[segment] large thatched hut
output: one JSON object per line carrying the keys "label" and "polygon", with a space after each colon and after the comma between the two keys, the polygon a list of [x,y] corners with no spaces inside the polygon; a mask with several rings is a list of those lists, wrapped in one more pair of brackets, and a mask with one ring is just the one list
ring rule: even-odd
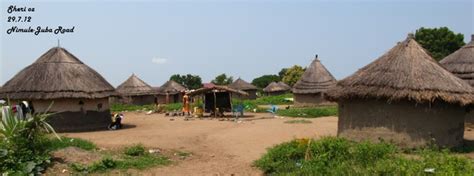
{"label": "large thatched hut", "polygon": [[240,97],[243,99],[256,99],[257,97],[256,93],[257,93],[258,88],[255,86],[245,81],[240,78],[239,78],[232,83],[227,86],[229,87],[238,90],[240,90],[245,92],[249,95],[245,96]]}
{"label": "large thatched hut", "polygon": [[263,91],[264,93],[269,96],[280,95],[290,92],[291,88],[291,87],[286,84],[282,82],[273,82],[263,89]]}
{"label": "large thatched hut", "polygon": [[311,64],[306,70],[302,76],[293,87],[293,92],[295,105],[302,106],[315,105],[329,103],[325,98],[325,94],[327,90],[336,84],[336,80],[327,69],[323,66],[317,56],[315,58]]}
{"label": "large thatched hut", "polygon": [[[471,41],[460,49],[449,55],[440,61],[440,64],[445,68],[456,76],[462,79],[472,86],[474,86],[474,33],[471,37]],[[474,123],[474,111],[467,113],[465,120],[469,123]]]}
{"label": "large thatched hut", "polygon": [[327,93],[331,100],[339,101],[338,135],[355,140],[379,140],[392,141],[402,146],[408,147],[421,146],[431,143],[449,147],[461,144],[463,140],[464,126],[464,116],[466,112],[466,106],[473,102],[473,90],[470,85],[455,76],[440,66],[414,39],[411,33],[406,40],[399,43],[385,54],[373,62],[359,70],[352,75],[338,82],[336,86]]}
{"label": "large thatched hut", "polygon": [[[54,47],[41,56],[32,64],[22,70],[11,79],[5,83],[0,92],[2,98],[9,98],[16,103],[20,101],[29,101],[37,113],[46,112],[44,111],[55,112],[48,120],[57,131],[80,131],[100,129],[106,129],[111,120],[110,114],[108,97],[114,94],[114,88],[99,74],[94,70],[86,65],[64,48]],[[52,104],[51,110],[47,108]]]}
{"label": "large thatched hut", "polygon": [[180,84],[172,80],[169,80],[160,87],[157,88],[158,96],[157,95],[158,101],[158,103],[163,104],[173,103],[177,103],[182,102],[183,96],[186,90],[186,88]]}
{"label": "large thatched hut", "polygon": [[116,90],[119,95],[118,96],[118,102],[126,104],[140,105],[153,104],[157,102],[156,96],[157,92],[149,85],[139,78],[134,74],[132,74],[129,78],[117,87]]}

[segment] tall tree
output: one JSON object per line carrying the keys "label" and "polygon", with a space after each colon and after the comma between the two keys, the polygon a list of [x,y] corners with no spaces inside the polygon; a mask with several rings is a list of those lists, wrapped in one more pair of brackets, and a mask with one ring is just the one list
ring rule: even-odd
{"label": "tall tree", "polygon": [[283,78],[288,70],[288,68],[282,68],[278,74],[281,80],[282,78],[283,80]]}
{"label": "tall tree", "polygon": [[292,86],[300,79],[303,74],[305,70],[303,67],[296,65],[294,65],[294,66],[288,69],[285,74],[282,80],[285,83],[291,86]]}
{"label": "tall tree", "polygon": [[227,85],[232,83],[233,82],[233,78],[232,76],[228,77],[224,72],[223,74],[218,75],[215,79],[211,81],[213,84],[220,85]]}
{"label": "tall tree", "polygon": [[188,89],[196,89],[200,88],[202,84],[202,80],[200,76],[196,75],[187,74],[185,75],[175,74],[170,77],[170,80],[172,80],[178,83],[179,83]]}
{"label": "tall tree", "polygon": [[464,38],[463,34],[457,33],[457,34],[452,31],[447,27],[433,28],[426,28],[422,27],[416,31],[415,36],[415,40],[423,46],[427,50],[428,50],[433,58],[438,61],[442,59],[460,48],[465,45]]}
{"label": "tall tree", "polygon": [[263,75],[263,76],[256,78],[251,83],[259,88],[264,88],[270,84],[270,83],[275,81],[279,81],[281,80],[279,76],[277,75]]}

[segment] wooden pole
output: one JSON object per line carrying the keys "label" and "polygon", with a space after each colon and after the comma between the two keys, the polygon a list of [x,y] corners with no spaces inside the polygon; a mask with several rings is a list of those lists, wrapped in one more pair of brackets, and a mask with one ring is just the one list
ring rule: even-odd
{"label": "wooden pole", "polygon": [[217,103],[216,98],[216,94],[215,90],[213,90],[214,100],[214,117],[217,117],[217,106],[216,101]]}

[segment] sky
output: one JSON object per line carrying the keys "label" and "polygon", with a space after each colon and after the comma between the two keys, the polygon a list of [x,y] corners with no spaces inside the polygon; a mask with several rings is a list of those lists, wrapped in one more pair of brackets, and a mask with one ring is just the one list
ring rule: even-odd
{"label": "sky", "polygon": [[[316,54],[329,71],[338,79],[343,79],[376,59],[420,27],[448,27],[455,32],[465,34],[465,42],[470,41],[470,35],[474,33],[474,0],[432,0],[410,1],[405,0],[307,1],[296,0],[262,1],[143,1],[40,1],[36,0],[14,1],[1,0],[0,63],[0,85],[2,85],[22,69],[31,64],[50,48],[60,45],[99,73],[113,85],[117,86],[124,81],[133,73],[152,86],[160,86],[174,74],[193,74],[201,76],[204,82],[209,82],[216,76],[222,73],[249,81],[265,74],[277,74],[283,68],[295,65],[308,66]],[[54,28],[60,25],[66,27],[74,27],[74,33],[57,34],[5,33],[12,26],[26,27],[47,26]],[[10,5],[34,7],[36,12],[6,13]],[[8,16],[31,16],[31,23],[7,23]]]}

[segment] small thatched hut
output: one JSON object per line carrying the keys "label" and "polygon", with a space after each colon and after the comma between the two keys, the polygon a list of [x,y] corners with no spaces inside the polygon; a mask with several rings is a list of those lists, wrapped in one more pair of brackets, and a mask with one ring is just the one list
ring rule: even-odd
{"label": "small thatched hut", "polygon": [[423,146],[432,142],[440,146],[456,146],[462,143],[464,130],[464,116],[466,112],[466,106],[473,103],[473,90],[470,85],[455,76],[440,66],[414,39],[412,33],[406,40],[399,43],[385,54],[373,62],[359,70],[352,75],[338,82],[334,88],[328,91],[328,97],[332,100],[338,101],[339,105],[338,135],[355,140],[370,140],[377,141],[381,139],[394,142],[405,147]]}
{"label": "small thatched hut", "polygon": [[180,84],[172,80],[170,80],[168,81],[160,87],[156,89],[158,93],[157,99],[158,97],[158,103],[163,104],[173,103],[177,103],[182,102],[183,97],[184,93],[186,90],[186,88]]}
{"label": "small thatched hut", "polygon": [[[445,68],[456,76],[462,79],[472,86],[474,86],[474,33],[471,37],[471,41],[460,49],[449,55],[440,61],[440,64]],[[474,111],[470,111],[466,116],[465,121],[469,123],[474,123]]]}
{"label": "small thatched hut", "polygon": [[240,95],[244,96],[248,95],[246,92],[230,88],[226,86],[222,86],[210,84],[206,84],[201,88],[186,94],[191,97],[196,101],[199,101],[199,99],[203,99],[204,108],[204,112],[210,113],[215,116],[217,111],[222,113],[227,112],[232,112],[233,107],[232,102],[232,95]]}
{"label": "small thatched hut", "polygon": [[[80,131],[100,129],[106,129],[111,122],[108,97],[115,94],[113,87],[99,74],[94,70],[86,65],[73,55],[63,48],[58,47],[54,47],[41,56],[32,64],[22,70],[11,79],[5,83],[0,92],[2,98],[10,98],[13,102],[24,101],[29,101],[37,113],[48,111],[56,113],[49,118],[50,124],[58,131]],[[52,102],[52,107],[48,110]]]}
{"label": "small thatched hut", "polygon": [[287,93],[291,90],[291,87],[286,84],[282,82],[272,82],[266,87],[262,90],[269,96],[280,95]]}
{"label": "small thatched hut", "polygon": [[440,64],[449,71],[458,77],[464,80],[470,84],[472,86],[474,86],[474,34],[472,35],[471,36],[471,41],[460,49],[449,55],[440,61]]}
{"label": "small thatched hut", "polygon": [[119,95],[118,100],[120,103],[138,105],[143,105],[156,103],[157,100],[156,97],[157,92],[149,85],[139,78],[134,74],[132,74],[128,79],[118,86],[116,90]]}
{"label": "small thatched hut", "polygon": [[256,93],[258,88],[255,86],[245,81],[240,78],[234,81],[234,82],[227,86],[234,89],[243,91],[247,93],[249,95],[247,96],[243,96],[240,98],[245,99],[256,99],[257,97]]}
{"label": "small thatched hut", "polygon": [[325,98],[325,94],[327,90],[336,84],[336,80],[327,69],[323,66],[317,56],[315,58],[310,66],[306,70],[299,81],[293,86],[293,90],[294,98],[295,105],[302,106],[314,105],[323,104],[329,102]]}

